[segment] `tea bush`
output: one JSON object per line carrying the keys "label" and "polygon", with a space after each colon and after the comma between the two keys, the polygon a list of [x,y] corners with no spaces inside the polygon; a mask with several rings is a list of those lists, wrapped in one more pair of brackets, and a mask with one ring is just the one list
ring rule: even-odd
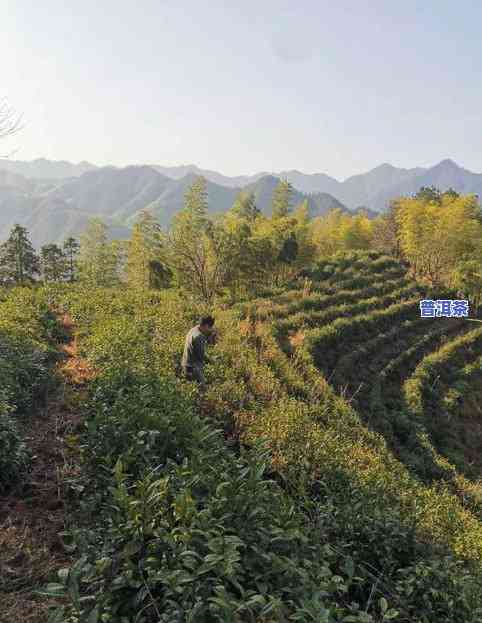
{"label": "tea bush", "polygon": [[394,303],[400,302],[416,294],[417,288],[412,285],[394,291],[381,296],[376,296],[369,298],[360,300],[351,304],[342,304],[330,306],[322,311],[314,310],[296,313],[274,323],[274,327],[282,334],[300,327],[313,327],[325,323],[329,323],[340,318],[350,318],[372,310],[383,309]]}
{"label": "tea bush", "polygon": [[431,386],[431,382],[442,375],[446,377],[452,374],[452,369],[464,363],[467,357],[470,348],[482,345],[482,329],[476,329],[453,340],[444,346],[438,351],[427,356],[417,367],[413,375],[406,382],[404,390],[407,406],[411,414],[415,417],[431,416],[432,412],[424,404],[430,397],[434,397],[435,393]]}
{"label": "tea bush", "polygon": [[[479,354],[482,346],[482,329],[476,329],[461,334],[449,341],[436,351],[424,357],[403,387],[404,407],[410,422],[420,422],[429,433],[434,445],[461,469],[476,476],[481,464],[478,460],[480,435],[472,427],[467,418],[461,419],[462,399],[464,391],[466,399],[470,397],[470,384],[466,381],[480,373],[480,362],[482,358]],[[474,466],[466,465],[474,462]]]}
{"label": "tea bush", "polygon": [[[297,341],[292,361],[300,364],[300,370],[310,368],[309,378],[305,375],[307,382],[318,386],[316,372],[313,368],[313,356],[317,356],[315,360],[322,369],[330,371],[329,362],[337,363],[336,369],[329,379],[344,388],[353,376],[353,387],[361,381],[369,388],[391,358],[397,358],[399,348],[404,348],[404,339],[411,344],[426,327],[420,317],[411,317],[398,326],[396,322],[386,322],[386,330],[380,334],[376,330],[376,324],[373,324],[373,337],[367,340],[363,331],[350,334],[351,340],[340,338],[340,346],[343,350],[347,343],[351,345],[352,351],[345,354],[333,352],[325,341],[321,341],[314,350],[310,338],[321,330],[301,331],[292,339]],[[371,426],[382,432],[398,455],[414,474],[421,475],[429,482],[436,480],[445,481],[460,498],[462,502],[479,516],[480,510],[479,495],[475,486],[458,474],[454,467],[442,456],[437,453],[426,430],[411,424],[400,407],[397,412],[396,407],[393,412],[378,408],[363,414]],[[430,344],[428,340],[425,344],[420,343],[418,348],[410,348],[412,356],[416,358]],[[455,328],[456,320],[446,331],[446,336]],[[329,325],[320,331],[330,332],[331,326]],[[303,392],[297,392],[297,397],[303,397]],[[353,349],[353,342],[361,344]],[[363,396],[363,390],[360,394],[360,400]]]}
{"label": "tea bush", "polygon": [[320,311],[329,307],[345,304],[351,304],[377,296],[382,296],[391,292],[414,284],[410,282],[406,277],[400,279],[380,281],[359,289],[342,289],[330,294],[326,294],[318,290],[307,296],[300,298],[298,293],[298,297],[290,303],[285,305],[273,306],[271,315],[275,318],[284,317],[303,311],[315,310]]}
{"label": "tea bush", "polygon": [[27,416],[44,404],[46,391],[53,383],[51,368],[57,353],[52,341],[62,336],[57,319],[41,292],[26,288],[16,288],[2,291],[0,302],[0,489],[5,490],[14,483],[24,474],[28,461],[28,454],[20,432],[18,420],[21,416]]}
{"label": "tea bush", "polygon": [[15,421],[11,414],[11,408],[6,400],[0,395],[0,494],[4,493],[21,478],[27,468],[29,460],[29,454],[19,432]]}
{"label": "tea bush", "polygon": [[313,356],[315,361],[323,371],[331,371],[339,357],[345,351],[352,348],[351,342],[362,342],[373,337],[382,332],[390,329],[397,323],[412,319],[414,314],[418,312],[418,301],[413,299],[399,303],[395,303],[385,309],[375,310],[368,313],[346,318],[339,318],[331,323],[324,327],[309,330],[306,335],[306,347]]}
{"label": "tea bush", "polygon": [[58,354],[52,342],[61,333],[57,328],[58,322],[47,304],[37,292],[26,288],[15,288],[7,293],[0,305],[0,386],[15,410],[20,413],[27,413],[42,396],[49,378],[49,368]]}
{"label": "tea bush", "polygon": [[[294,353],[295,376],[290,375],[299,387],[301,375],[305,380],[305,396],[311,394],[316,408],[312,409],[310,418],[316,432],[318,423],[325,428],[331,429],[336,439],[345,440],[350,445],[339,453],[336,441],[333,447],[320,442],[320,451],[323,445],[330,448],[327,456],[317,458],[326,479],[329,475],[330,460],[337,457],[332,467],[333,473],[347,473],[356,480],[367,472],[369,464],[362,460],[356,467],[349,460],[356,456],[378,456],[373,476],[378,484],[374,487],[370,486],[363,492],[367,499],[373,494],[379,507],[386,504],[386,508],[397,506],[402,499],[407,500],[416,495],[421,512],[419,516],[422,524],[428,521],[433,528],[441,522],[440,526],[434,532],[435,540],[451,544],[459,553],[463,551],[469,557],[480,557],[481,535],[477,520],[464,512],[463,508],[455,498],[448,497],[449,502],[431,507],[437,497],[436,488],[432,491],[419,486],[416,479],[412,481],[407,472],[395,461],[379,436],[367,433],[360,421],[341,399],[335,397],[329,387],[316,370],[308,353],[302,348]],[[235,332],[236,320],[230,320],[225,332],[229,337],[229,341],[222,339],[218,348],[228,349],[232,359],[219,372],[219,377],[223,377],[227,366],[230,375],[238,375],[247,384],[246,397],[242,405],[231,404],[230,408],[240,420],[246,431],[255,439],[261,436],[270,439],[277,468],[283,471],[293,470],[309,480],[311,462],[307,447],[309,436],[298,414],[293,417],[293,428],[288,427],[289,435],[282,449],[272,443],[286,427],[285,416],[288,411],[287,403],[282,401],[284,389],[270,371],[286,368],[283,364],[272,366],[273,360],[278,357],[272,341],[262,338],[263,345],[258,357],[253,354],[254,361],[258,367],[256,373],[250,378],[248,371],[254,364],[244,353],[246,347]],[[473,531],[470,547],[465,539],[464,530],[458,532],[457,522],[450,520],[451,512],[457,513],[469,532]],[[402,513],[407,520],[412,521],[415,514],[409,504]],[[272,426],[265,417],[266,408],[269,404],[273,410]],[[263,372],[259,365],[263,360],[270,368]],[[229,396],[217,400],[221,404],[229,403]],[[295,450],[291,460],[287,454],[291,446]],[[251,342],[254,347],[259,336],[253,336]],[[446,503],[447,516],[442,512]],[[296,431],[300,427],[299,440]],[[293,385],[287,385],[290,392]],[[218,387],[213,393],[222,389]]]}

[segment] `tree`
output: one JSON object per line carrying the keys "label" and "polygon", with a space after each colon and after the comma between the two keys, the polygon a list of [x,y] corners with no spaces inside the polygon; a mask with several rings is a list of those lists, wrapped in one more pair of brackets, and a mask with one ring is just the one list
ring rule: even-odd
{"label": "tree", "polygon": [[40,254],[41,272],[45,281],[59,282],[65,279],[67,272],[68,263],[62,249],[56,244],[50,244],[42,246]]}
{"label": "tree", "polygon": [[320,257],[327,257],[332,255],[343,248],[340,234],[341,230],[342,212],[340,209],[334,209],[323,216],[315,217],[313,225],[313,231],[314,241],[317,248],[317,255]]}
{"label": "tree", "polygon": [[0,246],[0,279],[3,283],[10,284],[24,285],[28,283],[32,283],[39,272],[39,260],[29,239],[27,229],[18,224],[16,224],[11,231],[8,240]]}
{"label": "tree", "polygon": [[255,220],[261,213],[257,207],[255,201],[254,193],[251,192],[241,191],[237,197],[231,209],[232,213],[241,218],[251,222]]}
{"label": "tree", "polygon": [[194,293],[206,301],[211,301],[214,295],[219,289],[222,278],[222,266],[219,259],[218,249],[220,241],[215,228],[207,215],[208,206],[207,199],[206,181],[203,177],[199,177],[188,190],[185,196],[185,204],[183,210],[176,215],[169,237],[169,263],[178,285]]}
{"label": "tree", "polygon": [[124,240],[114,239],[109,244],[109,250],[115,264],[113,281],[127,281],[127,268],[129,245],[129,240]]}
{"label": "tree", "polygon": [[399,226],[397,222],[396,215],[398,205],[398,201],[391,201],[388,211],[384,214],[376,218],[373,222],[373,243],[374,247],[390,255],[401,258],[401,250],[399,236]]}
{"label": "tree", "polygon": [[220,221],[215,223],[211,236],[214,242],[213,248],[216,252],[218,264],[220,268],[218,272],[218,281],[219,285],[228,289],[233,300],[237,298],[241,291],[246,292],[255,290],[258,284],[263,281],[266,268],[265,258],[261,257],[259,240],[254,237],[253,233],[255,222],[239,216],[239,212],[230,210]]}
{"label": "tree", "polygon": [[456,192],[452,187],[450,188],[442,194],[442,199],[445,198],[451,199],[452,200],[456,199],[460,197],[460,193]]}
{"label": "tree", "polygon": [[416,199],[425,203],[435,203],[440,205],[442,201],[442,194],[440,190],[433,186],[429,187],[421,187],[419,191],[414,195],[414,199]]}
{"label": "tree", "polygon": [[313,238],[313,220],[310,216],[310,209],[308,199],[304,199],[300,204],[298,204],[293,212],[293,217],[295,220],[294,232],[298,246],[298,250],[295,262],[296,269],[305,268],[313,263],[316,253],[316,247]]}
{"label": "tree", "polygon": [[325,216],[315,219],[314,228],[314,240],[318,248],[318,255],[323,256],[329,256],[334,254],[339,251],[347,250],[366,249],[371,245],[373,233],[373,227],[372,223],[365,214],[349,214],[342,212],[339,208],[331,211]]}
{"label": "tree", "polygon": [[290,212],[291,206],[290,206],[293,189],[292,185],[286,180],[281,180],[274,191],[272,201],[272,218],[276,219],[288,216]]}
{"label": "tree", "polygon": [[264,265],[264,275],[269,278],[269,282],[278,286],[296,272],[296,265],[295,260],[299,257],[300,247],[296,234],[301,233],[297,218],[293,215],[283,217],[261,218],[257,219],[253,232],[253,236],[257,247],[262,252]]}
{"label": "tree", "polygon": [[290,232],[288,236],[284,241],[278,255],[278,261],[287,264],[292,264],[296,259],[298,255],[299,247],[296,237],[295,232]]}
{"label": "tree", "polygon": [[441,206],[445,198],[452,201],[460,197],[460,194],[456,192],[453,188],[449,188],[447,191],[442,192],[434,186],[428,187],[421,187],[419,191],[413,197],[426,203],[432,202]]}
{"label": "tree", "polygon": [[99,219],[95,218],[90,220],[86,230],[81,236],[79,258],[78,263],[80,276],[81,280],[92,286],[112,286],[117,280],[117,264],[118,260],[116,250],[114,245],[108,241],[107,232],[107,226]]}
{"label": "tree", "polygon": [[184,209],[186,214],[190,215],[196,228],[201,230],[206,228],[208,220],[207,214],[208,210],[208,206],[207,183],[205,177],[199,176],[188,189],[185,195],[185,202]]}
{"label": "tree", "polygon": [[158,289],[167,285],[169,278],[169,272],[165,260],[166,251],[163,241],[161,228],[159,224],[149,212],[143,210],[138,221],[134,226],[132,236],[128,246],[127,271],[127,280],[130,286],[146,289],[151,288]]}
{"label": "tree", "polygon": [[454,267],[461,262],[476,258],[480,259],[480,250],[482,246],[482,215],[477,199],[474,195],[459,195],[449,192],[440,194],[440,203],[427,196],[400,199],[396,217],[399,228],[400,243],[403,254],[410,263],[415,275],[426,279],[432,284],[450,283]]}
{"label": "tree", "polygon": [[77,240],[72,237],[68,237],[64,242],[63,247],[63,251],[66,261],[66,277],[68,281],[72,282],[76,280],[77,274],[77,257],[79,253],[80,246]]}
{"label": "tree", "polygon": [[371,246],[373,233],[373,225],[365,212],[353,215],[345,215],[342,219],[342,234],[343,248],[347,250],[367,249]]}
{"label": "tree", "polygon": [[475,259],[461,262],[455,268],[453,276],[453,285],[465,296],[472,302],[476,310],[477,310],[480,305],[482,297],[482,271],[480,259],[476,260]]}

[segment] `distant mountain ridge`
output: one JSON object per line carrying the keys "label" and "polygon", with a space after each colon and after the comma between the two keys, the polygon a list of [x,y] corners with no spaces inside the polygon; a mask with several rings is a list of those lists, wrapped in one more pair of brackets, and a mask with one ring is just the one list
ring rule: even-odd
{"label": "distant mountain ridge", "polygon": [[[93,168],[79,175],[60,180],[28,179],[14,172],[0,170],[0,241],[5,239],[14,223],[20,223],[28,228],[33,244],[38,247],[49,242],[62,242],[66,237],[79,235],[92,217],[102,218],[109,227],[112,237],[127,238],[130,234],[130,229],[141,211],[145,209],[151,212],[163,226],[169,226],[174,216],[183,206],[185,193],[198,175],[191,171],[179,179],[168,178],[150,165],[136,165],[122,168],[111,167]],[[228,210],[243,187],[228,187],[207,180],[209,208],[211,213],[221,213]],[[306,199],[312,216],[321,215],[334,208],[347,210],[343,204],[327,193],[304,194],[295,189],[292,198],[293,206]],[[265,176],[244,187],[254,192],[258,208],[267,215],[270,211],[271,197],[279,179],[273,176]]]}
{"label": "distant mountain ridge", "polygon": [[[193,164],[175,166],[147,165],[166,177],[177,181],[188,175],[202,175],[209,181],[228,188],[242,188],[257,181],[263,177],[271,175],[280,178],[287,178],[296,189],[303,193],[329,193],[352,210],[362,205],[379,211],[385,208],[379,204],[389,195],[391,199],[399,189],[412,188],[418,183],[418,178],[425,178],[430,182],[436,183],[444,187],[452,181],[459,185],[461,193],[466,188],[479,188],[479,175],[461,167],[451,160],[446,159],[432,167],[399,168],[387,163],[382,164],[367,172],[351,176],[341,181],[323,173],[315,173],[307,174],[297,170],[286,170],[278,172],[261,172],[251,175],[228,176],[216,171],[201,168]],[[0,169],[21,175],[26,178],[38,180],[61,180],[70,177],[77,177],[86,172],[101,168],[89,162],[74,164],[64,161],[51,161],[44,159],[38,159],[30,162],[0,159]]]}
{"label": "distant mountain ridge", "polygon": [[81,175],[98,167],[88,162],[84,161],[77,164],[73,164],[67,161],[53,161],[43,158],[36,159],[31,161],[19,161],[2,158],[0,158],[0,170],[7,171],[18,174],[31,179],[38,179],[61,180],[70,177],[76,177]]}
{"label": "distant mountain ridge", "polygon": [[195,165],[186,165],[178,167],[154,167],[168,177],[176,178],[187,172],[205,176],[209,180],[228,187],[247,186],[267,176],[287,179],[299,191],[305,194],[316,193],[326,193],[333,196],[341,203],[352,210],[362,206],[377,212],[383,212],[388,206],[391,199],[417,192],[421,186],[435,186],[443,190],[453,187],[457,192],[482,194],[482,174],[474,173],[460,166],[452,160],[446,159],[431,167],[398,168],[388,163],[384,163],[365,173],[354,175],[340,181],[323,173],[306,174],[297,170],[287,170],[274,173],[263,172],[248,176],[229,177],[213,171],[201,169]]}
{"label": "distant mountain ridge", "polygon": [[434,186],[443,191],[452,188],[460,193],[482,195],[482,174],[474,173],[461,167],[452,160],[446,159],[429,169],[423,169],[415,175],[410,176],[391,187],[381,191],[370,200],[370,207],[375,210],[380,212],[385,210],[390,200],[397,197],[411,195],[417,192],[422,186]]}
{"label": "distant mountain ridge", "polygon": [[460,192],[482,195],[482,174],[473,173],[447,158],[433,167],[404,169],[385,163],[366,173],[352,176],[341,182],[323,173],[306,174],[296,170],[231,177],[192,165],[169,167],[157,165],[134,165],[121,168],[112,166],[99,167],[87,162],[73,163],[40,159],[30,162],[0,160],[0,241],[4,239],[14,222],[19,222],[28,227],[36,246],[52,241],[60,241],[69,235],[78,235],[92,216],[98,216],[108,223],[114,236],[126,237],[141,209],[149,209],[165,227],[182,207],[186,190],[198,175],[203,175],[207,181],[210,212],[216,213],[228,210],[241,189],[251,190],[255,195],[258,207],[265,213],[269,213],[272,193],[280,178],[287,178],[294,186],[293,205],[307,198],[311,215],[324,214],[334,208],[356,211],[362,206],[367,209],[370,217],[386,209],[391,199],[417,192],[421,186],[435,186],[444,191],[451,187]]}
{"label": "distant mountain ridge", "polygon": [[[343,181],[339,181],[323,173],[306,174],[296,170],[289,170],[277,172],[261,172],[251,175],[227,176],[216,171],[201,168],[193,164],[174,166],[163,166],[154,164],[149,166],[170,179],[179,180],[188,175],[203,176],[209,181],[228,188],[241,188],[251,184],[266,176],[288,179],[296,189],[304,193],[326,193],[334,195],[339,201],[352,208],[367,204],[371,198],[386,188],[414,175],[422,173],[425,169],[399,169],[388,164],[384,164],[366,173],[352,176]],[[38,159],[30,162],[0,159],[0,169],[16,173],[31,179],[61,180],[71,177],[76,177],[99,168],[104,169],[107,167],[98,167],[88,162],[73,164],[66,161],[51,161],[44,159]]]}
{"label": "distant mountain ridge", "polygon": [[152,167],[164,175],[173,179],[181,179],[187,175],[202,176],[213,183],[230,188],[236,188],[243,187],[256,181],[270,173],[264,172],[251,175],[227,176],[215,171],[200,168],[193,164],[168,167],[170,166],[151,165]]}

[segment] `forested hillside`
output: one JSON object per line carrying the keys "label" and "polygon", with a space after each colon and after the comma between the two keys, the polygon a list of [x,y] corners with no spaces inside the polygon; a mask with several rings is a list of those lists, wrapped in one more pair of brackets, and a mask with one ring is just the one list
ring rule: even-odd
{"label": "forested hillside", "polygon": [[26,227],[36,248],[49,243],[58,243],[70,236],[78,237],[92,217],[101,218],[108,227],[109,238],[128,239],[141,211],[146,210],[166,229],[171,225],[175,216],[182,210],[185,193],[199,175],[205,178],[209,199],[209,210],[211,214],[225,213],[230,209],[240,191],[253,193],[257,206],[263,214],[269,215],[274,191],[281,179],[291,184],[293,206],[307,201],[310,217],[323,216],[333,209],[356,212],[364,208],[372,219],[388,210],[391,201],[416,194],[421,187],[435,187],[443,191],[452,189],[462,194],[482,195],[482,175],[466,170],[450,160],[445,160],[428,169],[420,168],[403,169],[385,164],[365,173],[352,176],[341,182],[322,173],[306,174],[295,170],[230,177],[191,165],[172,167],[157,166],[97,167],[85,162],[74,165],[67,162],[53,162],[42,159],[30,162],[0,160],[0,242],[5,241],[11,228],[16,222]]}
{"label": "forested hillside", "polygon": [[[104,223],[92,220],[81,238],[43,246],[38,256],[25,229],[17,225],[0,249],[0,526],[0,605],[8,621],[50,621],[72,623],[243,622],[314,621],[358,623],[482,621],[482,545],[480,392],[482,385],[482,332],[479,312],[482,289],[482,215],[477,198],[429,188],[393,203],[389,213],[375,220],[338,211],[312,219],[306,202],[296,206],[289,182],[276,184],[268,217],[259,211],[254,193],[242,192],[223,217],[210,216],[206,182],[200,177],[186,190],[183,208],[165,233],[147,211],[139,215],[129,242],[109,241]],[[205,390],[182,376],[179,365],[186,332],[207,312],[215,317],[216,338],[209,348]],[[468,300],[470,316],[421,318],[420,300]]]}
{"label": "forested hillside", "polygon": [[[93,217],[101,218],[108,227],[109,237],[115,239],[129,239],[133,225],[143,210],[149,212],[165,229],[171,225],[175,216],[182,210],[185,193],[198,177],[191,172],[178,179],[171,179],[149,166],[132,166],[123,168],[105,167],[87,170],[80,175],[61,179],[30,179],[13,172],[2,171],[0,163],[0,242],[5,240],[12,226],[18,222],[29,230],[33,244],[38,248],[44,244],[57,243],[71,236],[78,237]],[[292,201],[294,205],[307,201],[310,215],[317,216],[325,214],[332,209],[348,210],[338,200],[326,193],[304,194],[292,187]],[[206,180],[206,189],[210,197],[209,213],[225,213],[230,209],[240,191],[241,187],[228,187]],[[255,182],[245,185],[245,191],[253,193],[258,207],[264,214],[269,214],[273,193],[280,180],[276,177],[265,175]]]}

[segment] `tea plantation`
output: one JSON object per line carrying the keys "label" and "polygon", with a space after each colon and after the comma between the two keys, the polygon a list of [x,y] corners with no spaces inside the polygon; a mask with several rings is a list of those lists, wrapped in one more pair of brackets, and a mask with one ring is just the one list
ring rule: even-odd
{"label": "tea plantation", "polygon": [[[29,419],[50,389],[62,382],[55,367],[65,333],[59,318],[69,316],[80,358],[91,372],[75,403],[80,421],[69,442],[74,470],[60,483],[68,517],[63,539],[71,564],[51,571],[38,589],[38,599],[50,600],[50,621],[70,623],[349,622],[482,622],[482,529],[481,448],[482,328],[462,318],[420,318],[420,298],[456,298],[450,291],[431,291],[410,279],[404,265],[377,252],[356,252],[322,262],[286,287],[266,291],[262,297],[208,310],[172,289],[149,291],[119,288],[86,288],[78,284],[53,284],[34,289],[3,289],[0,298],[0,494],[21,490],[31,459],[25,443]],[[179,376],[179,363],[186,332],[206,310],[215,314],[219,340],[210,350],[205,394]]]}

